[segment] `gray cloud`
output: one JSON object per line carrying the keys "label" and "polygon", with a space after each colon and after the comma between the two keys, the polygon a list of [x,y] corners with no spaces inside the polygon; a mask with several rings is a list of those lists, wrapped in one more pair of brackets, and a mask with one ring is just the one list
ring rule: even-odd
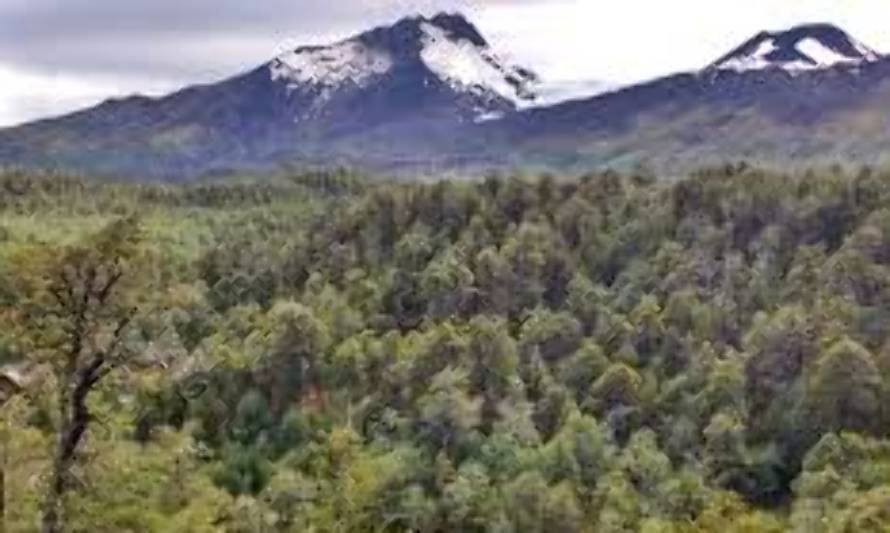
{"label": "gray cloud", "polygon": [[3,0],[0,4],[0,64],[32,72],[59,74],[156,77],[179,81],[218,77],[265,61],[282,43],[321,42],[418,12],[427,13],[439,10],[472,9],[473,5],[492,4],[504,1],[440,0],[401,1],[395,0],[73,0]]}

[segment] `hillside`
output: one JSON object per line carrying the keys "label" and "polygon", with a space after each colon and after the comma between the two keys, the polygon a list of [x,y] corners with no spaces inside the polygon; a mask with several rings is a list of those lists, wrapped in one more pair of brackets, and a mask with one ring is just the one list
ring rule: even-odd
{"label": "hillside", "polygon": [[[5,174],[0,177],[0,358],[14,370],[24,361],[47,365],[71,351],[66,339],[88,324],[119,324],[113,331],[99,326],[79,350],[98,358],[115,352],[125,364],[108,372],[89,395],[86,437],[71,460],[71,483],[61,503],[70,531],[112,532],[321,531],[689,531],[884,531],[890,524],[890,332],[887,318],[890,284],[890,172],[782,174],[729,166],[674,181],[606,174],[582,179],[491,179],[479,183],[370,184],[348,175],[311,174],[209,186],[103,185],[64,176]],[[3,405],[5,524],[8,531],[31,531],[45,495],[49,445],[57,432],[56,365],[45,380],[33,380]],[[112,280],[115,290],[80,298]],[[81,316],[79,304],[97,310]]]}

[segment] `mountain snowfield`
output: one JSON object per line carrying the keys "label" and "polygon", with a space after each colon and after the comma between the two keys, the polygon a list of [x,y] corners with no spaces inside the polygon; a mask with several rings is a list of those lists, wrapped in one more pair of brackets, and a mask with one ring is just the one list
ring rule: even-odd
{"label": "mountain snowfield", "polygon": [[427,67],[444,81],[448,82],[455,90],[482,93],[490,92],[498,95],[519,108],[529,105],[536,100],[535,86],[539,81],[537,75],[528,70],[512,65],[505,64],[491,49],[488,45],[478,45],[467,39],[453,37],[445,30],[426,21],[421,27],[424,33],[423,46],[420,56]]}
{"label": "mountain snowfield", "polygon": [[323,103],[332,91],[346,83],[362,86],[372,81],[375,76],[383,75],[391,69],[393,64],[392,58],[386,53],[374,50],[356,41],[346,41],[327,47],[316,47],[299,49],[282,55],[274,59],[269,66],[272,80],[285,82],[290,89],[306,85],[314,86],[320,90],[319,103]]}
{"label": "mountain snowfield", "polygon": [[825,24],[799,26],[782,32],[762,32],[712,65],[709,69],[732,70],[741,72],[777,68],[790,72],[794,72],[823,69],[838,66],[855,66],[879,60],[881,55],[854,39],[840,28]]}
{"label": "mountain snowfield", "polygon": [[298,47],[249,71],[214,84],[193,86],[161,98],[135,97],[108,101],[93,108],[0,131],[0,164],[73,169],[104,175],[178,179],[246,172],[264,173],[285,168],[347,166],[380,173],[432,176],[529,169],[579,173],[600,169],[631,170],[642,166],[673,176],[702,166],[743,160],[779,166],[848,162],[859,164],[890,164],[890,61],[832,24],[810,24],[778,32],[761,32],[704,69],[680,73],[625,87],[590,82],[551,83],[492,48],[474,25],[458,13],[409,17],[331,44]]}

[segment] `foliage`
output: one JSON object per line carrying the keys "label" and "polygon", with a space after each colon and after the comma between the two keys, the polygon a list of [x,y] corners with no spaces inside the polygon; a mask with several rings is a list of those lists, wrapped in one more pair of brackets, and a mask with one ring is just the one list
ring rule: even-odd
{"label": "foliage", "polygon": [[[127,242],[126,255],[138,268],[126,281],[127,301],[111,315],[139,305],[119,342],[128,355],[126,370],[109,375],[89,396],[90,432],[73,458],[68,527],[74,531],[878,531],[890,528],[890,327],[890,173],[844,174],[835,170],[787,176],[736,165],[665,182],[606,175],[577,179],[492,177],[480,182],[364,183],[318,174],[266,181],[175,186],[99,184],[77,178],[9,173],[0,178],[0,359],[49,361],[63,329],[37,312],[53,294],[45,273],[64,258],[86,261],[103,251],[103,228],[138,215],[141,239]],[[6,420],[7,531],[33,530],[52,457],[47,454],[57,417],[49,380],[16,401]]]}

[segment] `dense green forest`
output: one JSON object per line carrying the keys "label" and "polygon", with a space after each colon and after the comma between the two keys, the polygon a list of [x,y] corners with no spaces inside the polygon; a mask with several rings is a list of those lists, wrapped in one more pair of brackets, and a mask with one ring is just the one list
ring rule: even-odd
{"label": "dense green forest", "polygon": [[138,532],[709,532],[890,532],[890,172],[825,170],[786,176],[739,165],[700,172],[679,181],[606,174],[573,179],[548,176],[421,184],[369,181],[341,172],[188,186],[103,184],[68,176],[8,172],[0,176],[0,361],[6,369],[0,430],[5,531]]}

